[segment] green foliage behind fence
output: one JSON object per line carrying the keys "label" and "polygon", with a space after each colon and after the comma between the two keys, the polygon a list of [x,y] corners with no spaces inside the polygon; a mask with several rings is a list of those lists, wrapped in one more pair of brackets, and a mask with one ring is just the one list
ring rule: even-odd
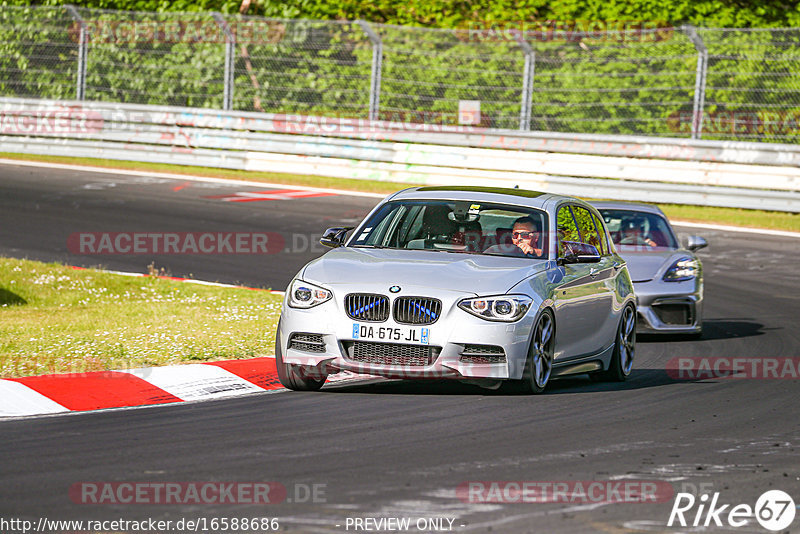
{"label": "green foliage behind fence", "polygon": [[[449,0],[343,0],[336,2],[325,0],[301,0],[294,2],[280,2],[273,0],[253,0],[247,14],[281,18],[300,18],[326,20],[352,20],[363,19],[378,23],[455,29],[476,21],[488,22],[546,20],[570,21],[581,20],[604,21],[660,21],[668,25],[693,24],[699,26],[736,28],[753,27],[800,27],[800,1],[760,0],[756,2],[741,0],[641,0],[608,1],[566,0],[474,0],[469,2]],[[62,5],[68,3],[84,7],[133,11],[220,11],[226,13],[238,12],[242,1],[230,0],[39,0],[1,0],[0,5]]]}
{"label": "green foliage behind fence", "polygon": [[[535,54],[530,129],[551,131],[653,135],[686,137],[690,135],[698,53],[684,30],[665,28],[637,31],[575,34],[570,26],[555,32],[525,35]],[[513,25],[465,27],[465,6],[432,2],[442,16],[431,24],[463,26],[461,30],[440,30],[372,23],[383,45],[380,114],[383,119],[456,124],[460,100],[480,100],[483,127],[519,128],[525,57]],[[367,118],[373,45],[359,23],[344,21],[281,20],[228,14],[224,18],[238,34],[235,57],[233,107],[238,110]],[[223,107],[225,36],[209,12],[173,13],[107,11],[82,8],[78,10],[91,31],[86,70],[86,98],[90,100],[215,108]],[[800,116],[800,29],[735,30],[699,29],[709,53],[704,138],[797,142]],[[76,98],[78,25],[64,8],[4,7],[0,9],[0,95],[64,99]],[[731,11],[725,2],[689,2],[671,5],[689,22],[703,6],[716,6],[715,17],[729,16],[743,24],[791,21],[794,7],[783,10],[780,21],[772,3]],[[342,15],[399,20],[382,1],[370,6],[352,3],[329,7],[311,1],[298,4],[306,14],[329,17]],[[607,6],[589,10],[582,3],[565,1],[558,4],[559,13],[610,18],[624,14],[630,19],[667,16],[666,7],[651,1],[640,13]],[[527,7],[511,8],[509,3],[471,4],[476,16],[495,21],[502,15],[522,16],[524,10],[553,15],[555,7],[533,0]],[[416,24],[433,12],[428,5],[412,0],[405,11],[416,13]],[[202,2],[192,6],[233,11],[238,4]],[[125,7],[163,8],[158,2],[126,2]],[[381,17],[369,10],[384,6]],[[273,4],[261,4],[259,9],[268,12]]]}

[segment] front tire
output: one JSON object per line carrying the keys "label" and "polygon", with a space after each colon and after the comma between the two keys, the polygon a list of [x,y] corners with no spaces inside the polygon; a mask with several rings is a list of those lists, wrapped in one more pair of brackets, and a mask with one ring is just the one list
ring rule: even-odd
{"label": "front tire", "polygon": [[620,321],[616,336],[615,344],[609,368],[605,371],[594,375],[601,380],[606,381],[622,382],[626,380],[630,374],[632,370],[635,353],[636,335],[636,311],[632,305],[627,305],[623,311]]}
{"label": "front tire", "polygon": [[534,327],[529,350],[522,378],[517,384],[518,393],[531,394],[539,394],[544,392],[552,373],[555,341],[555,324],[552,312],[544,310],[539,317]]}
{"label": "front tire", "polygon": [[279,381],[282,385],[288,389],[298,391],[317,391],[323,386],[328,376],[322,373],[313,367],[284,363],[282,356],[282,348],[280,338],[280,323],[276,332],[275,351],[276,364]]}

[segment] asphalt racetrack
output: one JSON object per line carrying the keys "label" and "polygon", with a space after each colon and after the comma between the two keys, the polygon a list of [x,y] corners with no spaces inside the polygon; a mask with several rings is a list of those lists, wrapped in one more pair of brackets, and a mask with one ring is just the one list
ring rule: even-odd
{"label": "asphalt racetrack", "polygon": [[[679,379],[666,370],[677,357],[742,358],[798,358],[800,239],[693,229],[711,244],[701,252],[706,276],[705,334],[701,340],[640,337],[633,374],[625,384],[595,384],[583,377],[553,382],[544,396],[510,396],[465,385],[436,382],[369,381],[359,384],[326,386],[321,392],[261,394],[211,402],[0,421],[0,514],[1,518],[99,520],[250,518],[277,518],[282,531],[321,533],[378,531],[357,528],[357,518],[442,519],[414,532],[434,532],[437,524],[452,532],[609,532],[768,532],[753,519],[737,529],[725,522],[732,505],[754,503],[766,490],[783,490],[800,505],[800,377],[777,379]],[[150,263],[178,276],[282,289],[305,262],[325,251],[314,241],[326,227],[356,223],[379,199],[341,195],[308,197],[269,193],[270,188],[4,165],[0,167],[0,255],[145,273]],[[77,504],[69,488],[85,482],[277,482],[288,490],[283,502],[270,504]],[[90,232],[269,232],[284,246],[270,254],[81,254],[71,249],[71,235]],[[600,482],[605,487],[630,480],[666,483],[671,492],[656,502],[607,502],[561,496],[548,502],[483,502],[460,491],[472,482],[507,489],[514,482],[585,484]],[[718,505],[728,504],[721,528],[701,514],[698,527],[666,526],[678,492],[694,494],[699,502],[684,517],[694,522],[701,496],[718,494]],[[515,501],[514,492],[499,493],[492,501]],[[800,531],[800,518],[781,532]]]}

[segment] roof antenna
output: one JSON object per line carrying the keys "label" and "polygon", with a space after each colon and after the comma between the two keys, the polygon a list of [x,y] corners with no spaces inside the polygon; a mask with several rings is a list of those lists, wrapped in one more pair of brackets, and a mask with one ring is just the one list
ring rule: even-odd
{"label": "roof antenna", "polygon": [[517,183],[514,187],[514,189],[519,189],[519,185]]}

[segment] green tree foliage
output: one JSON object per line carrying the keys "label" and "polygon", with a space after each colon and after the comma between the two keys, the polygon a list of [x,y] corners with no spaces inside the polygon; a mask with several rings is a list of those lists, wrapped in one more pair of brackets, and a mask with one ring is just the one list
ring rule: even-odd
{"label": "green tree foliage", "polygon": [[86,1],[52,0],[29,1],[23,0],[0,0],[0,6],[60,6],[66,4],[70,4],[81,7],[113,10],[136,11],[181,12],[204,11],[219,11],[227,13],[237,12],[242,2],[234,0],[177,0],[173,1],[163,0],[90,0]]}
{"label": "green tree foliage", "polygon": [[[672,0],[632,0],[620,1],[592,0],[414,0],[342,0],[335,2],[324,0],[299,0],[295,2],[281,2],[274,0],[254,0],[248,14],[282,18],[301,18],[325,20],[362,19],[380,23],[446,28],[463,27],[474,21],[497,22],[543,20],[662,21],[671,25],[690,24],[711,27],[785,27],[800,26],[800,3],[796,0]],[[72,1],[53,0],[1,0],[0,5],[60,5],[68,3],[84,7],[140,11],[202,11],[213,10],[229,13],[237,12],[242,2],[234,0],[79,0]]]}
{"label": "green tree foliage", "polygon": [[73,35],[68,32],[71,22],[67,14],[60,9],[26,9],[0,9],[0,52],[0,94],[6,96],[39,97],[62,99],[75,97],[77,45]]}

